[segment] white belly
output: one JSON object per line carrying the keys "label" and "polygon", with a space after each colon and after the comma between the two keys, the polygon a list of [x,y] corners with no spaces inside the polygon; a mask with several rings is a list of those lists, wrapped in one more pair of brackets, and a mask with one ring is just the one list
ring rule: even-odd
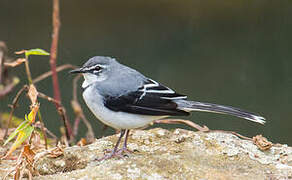
{"label": "white belly", "polygon": [[116,129],[131,129],[140,128],[145,126],[152,122],[152,121],[163,118],[168,116],[152,116],[133,114],[128,113],[124,112],[119,112],[113,111],[107,108],[103,105],[103,101],[101,96],[96,92],[92,93],[92,87],[88,87],[83,93],[83,97],[87,105],[93,114],[101,121],[105,124]]}

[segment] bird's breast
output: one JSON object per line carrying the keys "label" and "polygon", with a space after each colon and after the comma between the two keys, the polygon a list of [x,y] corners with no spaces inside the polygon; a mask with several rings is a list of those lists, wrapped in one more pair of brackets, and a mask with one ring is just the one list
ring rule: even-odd
{"label": "bird's breast", "polygon": [[101,121],[105,124],[116,129],[132,129],[144,127],[153,121],[159,119],[164,118],[164,116],[153,116],[134,114],[118,111],[119,112],[113,111],[104,106],[104,100],[103,98],[94,87],[95,86],[90,86],[83,91],[83,96],[84,100],[88,107],[95,116]]}

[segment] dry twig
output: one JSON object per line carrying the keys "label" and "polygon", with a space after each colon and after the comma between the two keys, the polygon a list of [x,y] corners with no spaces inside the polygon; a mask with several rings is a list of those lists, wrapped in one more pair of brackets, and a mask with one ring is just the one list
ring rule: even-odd
{"label": "dry twig", "polygon": [[80,119],[81,119],[86,126],[88,130],[87,135],[88,142],[93,142],[95,137],[94,134],[92,127],[88,120],[86,118],[80,105],[78,101],[77,94],[77,83],[81,76],[80,74],[73,79],[73,99],[71,102],[72,109],[73,109],[76,116],[74,124],[73,132],[74,136],[77,135]]}
{"label": "dry twig", "polygon": [[[55,140],[59,139],[57,137],[57,136],[45,127],[44,126],[44,131],[45,131]],[[35,127],[39,128],[43,127],[42,126],[40,122],[36,122],[34,125]]]}
{"label": "dry twig", "polygon": [[218,132],[229,133],[234,135],[242,139],[249,140],[249,141],[253,141],[253,139],[242,135],[238,133],[233,131],[217,130],[211,130],[206,126],[205,125],[202,127],[199,125],[193,122],[188,120],[176,119],[164,119],[160,120],[157,120],[153,122],[155,123],[172,124],[185,124],[198,130],[204,132]]}
{"label": "dry twig", "polygon": [[240,134],[236,132],[232,131],[218,130],[210,130],[207,132],[219,132],[232,134],[242,139],[243,139],[247,140],[252,141],[252,138],[247,137]]}
{"label": "dry twig", "polygon": [[7,48],[6,44],[2,41],[0,41],[0,84],[4,83],[2,82],[3,80],[3,76],[2,78],[4,66],[5,56],[7,52]]}
{"label": "dry twig", "polygon": [[[50,102],[54,102],[52,103],[58,104],[59,108],[58,107],[58,112],[62,119],[65,124],[64,125],[66,130],[68,128],[68,124],[65,123],[68,122],[67,118],[66,120],[67,116],[64,114],[66,114],[66,110],[65,109],[61,103],[55,99],[44,94],[45,93],[38,92],[38,96],[49,101]],[[72,140],[74,137],[70,137],[73,136],[73,134],[68,134],[68,131],[65,130],[65,134],[67,138],[69,135],[70,139],[69,137],[68,140]]]}
{"label": "dry twig", "polygon": [[198,130],[204,132],[208,132],[209,130],[210,129],[206,126],[205,125],[202,127],[199,125],[193,122],[188,120],[178,119],[163,119],[161,120],[155,120],[154,123],[167,124],[185,124]]}
{"label": "dry twig", "polygon": [[14,67],[18,66],[23,63],[27,61],[26,60],[25,58],[18,58],[18,59],[12,62],[4,62],[4,66],[9,67]]}
{"label": "dry twig", "polygon": [[10,59],[7,56],[8,49],[6,45],[3,41],[0,41],[0,98],[4,97],[5,96],[9,93],[12,92],[13,88],[18,84],[19,80],[17,77],[9,78],[7,72],[7,68],[6,63],[9,63]]}
{"label": "dry twig", "polygon": [[[49,72],[44,73],[36,78],[34,80],[33,78],[33,83],[38,83],[38,82],[43,80],[52,75],[52,71],[47,71]],[[63,64],[65,65],[58,66],[56,69],[57,72],[64,71],[62,70],[69,69],[74,69],[77,67],[70,64]]]}
{"label": "dry twig", "polygon": [[13,100],[11,105],[9,105],[11,109],[9,116],[8,123],[7,122],[7,127],[5,129],[4,138],[2,139],[5,139],[7,135],[8,131],[8,129],[10,125],[15,109],[17,106],[18,101],[20,96],[23,92],[28,90],[28,86],[26,85],[24,85],[17,93]]}
{"label": "dry twig", "polygon": [[13,78],[15,79],[11,80],[13,81],[3,87],[3,89],[0,88],[0,98],[4,97],[11,92],[12,92],[13,88],[19,83],[19,79],[15,77]]}
{"label": "dry twig", "polygon": [[38,93],[38,97],[48,100],[50,102],[54,102],[52,103],[59,104],[61,106],[60,102],[51,97],[48,96],[43,93],[39,92]]}

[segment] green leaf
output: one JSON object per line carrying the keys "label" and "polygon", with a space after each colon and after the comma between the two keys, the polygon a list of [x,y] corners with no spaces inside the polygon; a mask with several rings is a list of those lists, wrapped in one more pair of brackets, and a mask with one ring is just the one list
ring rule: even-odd
{"label": "green leaf", "polygon": [[30,137],[34,129],[34,127],[29,125],[27,126],[21,130],[19,132],[17,138],[7,153],[7,156],[11,154],[16,149],[29,137]]}
{"label": "green leaf", "polygon": [[27,57],[31,55],[49,55],[51,54],[42,49],[36,48],[37,49],[32,49],[25,51],[25,56]]}
{"label": "green leaf", "polygon": [[6,141],[5,141],[4,145],[5,145],[15,137],[20,131],[28,126],[29,126],[29,122],[27,121],[25,121],[21,123],[13,133],[12,132]]}

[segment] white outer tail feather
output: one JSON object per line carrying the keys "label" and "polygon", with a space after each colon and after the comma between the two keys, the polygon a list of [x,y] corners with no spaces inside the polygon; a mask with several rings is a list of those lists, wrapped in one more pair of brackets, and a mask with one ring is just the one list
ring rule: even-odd
{"label": "white outer tail feather", "polygon": [[178,105],[178,109],[181,109],[187,111],[196,111],[211,112],[215,113],[226,114],[234,116],[241,118],[258,123],[263,124],[265,124],[265,118],[254,113],[248,112],[245,111],[241,109],[228,106],[219,105],[215,104],[198,102],[194,101],[180,100],[174,100]]}

